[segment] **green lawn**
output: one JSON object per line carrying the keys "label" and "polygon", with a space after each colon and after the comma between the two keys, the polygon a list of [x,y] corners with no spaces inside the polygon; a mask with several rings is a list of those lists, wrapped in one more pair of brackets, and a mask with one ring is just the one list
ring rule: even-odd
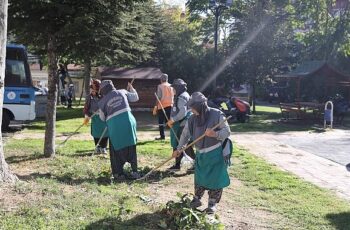
{"label": "green lawn", "polygon": [[[245,123],[235,123],[231,125],[231,130],[235,132],[274,132],[278,133],[290,131],[313,131],[317,132],[322,130],[323,126],[323,121],[319,121],[311,119],[303,120],[287,120],[289,121],[282,120],[281,112],[279,107],[263,106],[256,106],[256,114],[252,115],[249,122]],[[346,126],[350,123],[350,113],[343,122]],[[339,128],[347,129],[349,127],[347,126],[338,127]]]}
{"label": "green lawn", "polygon": [[[139,196],[148,196],[147,187],[149,183],[110,183],[110,171],[109,160],[98,156],[90,156],[93,145],[91,141],[69,141],[66,146],[60,149],[55,159],[46,159],[42,157],[42,141],[37,139],[28,139],[20,142],[13,140],[9,141],[5,148],[8,162],[15,171],[22,175],[21,179],[30,183],[18,182],[13,192],[25,197],[35,194],[38,198],[21,204],[15,211],[9,212],[0,211],[0,229],[158,229],[157,223],[164,217],[159,212],[163,205],[150,205],[142,201]],[[238,188],[237,196],[233,197],[235,203],[247,208],[255,207],[281,216],[281,220],[271,223],[271,227],[275,229],[346,229],[350,224],[350,204],[327,191],[319,188],[277,168],[241,149],[235,151],[234,165],[230,170],[231,175],[241,181],[243,185]],[[146,165],[154,164],[169,156],[171,150],[169,142],[146,141],[139,144],[138,149],[142,164],[140,170]],[[159,181],[165,186],[173,181],[172,177]],[[23,173],[23,169],[28,170],[32,173]]]}
{"label": "green lawn", "polygon": [[[283,121],[282,118],[279,107],[261,106],[257,106],[256,109],[257,110],[256,114],[252,115],[249,122],[245,123],[235,123],[231,124],[232,131],[237,132],[278,132],[276,133],[291,131],[320,131],[323,127],[322,121],[306,120],[295,120]],[[73,109],[67,109],[61,106],[59,106],[57,110],[57,115],[56,130],[57,134],[67,134],[76,130],[83,121],[83,116],[82,112],[83,106],[74,106]],[[138,122],[138,130],[143,131],[157,130],[157,118],[151,115],[151,112],[133,112]],[[44,133],[45,121],[43,120],[38,120],[27,126],[24,131],[26,133]],[[347,116],[344,122],[345,126],[339,127],[345,129],[349,127],[346,125],[350,123],[349,115]],[[79,131],[79,133],[84,133],[89,132],[89,126],[84,126]]]}
{"label": "green lawn", "polygon": [[[68,109],[62,106],[58,106],[57,108],[56,121],[56,132],[62,134],[66,133],[73,132],[81,125],[84,119],[83,110],[83,106],[79,106],[75,105],[72,109]],[[38,120],[33,122],[25,128],[24,132],[27,133],[44,133],[45,131],[45,121],[44,119],[40,119]],[[90,130],[89,126],[84,126],[78,131],[81,133],[85,133],[89,131]]]}
{"label": "green lawn", "polygon": [[[69,140],[65,146],[57,150],[56,158],[52,159],[43,158],[43,139],[33,139],[21,140],[9,139],[5,146],[6,159],[13,171],[19,174],[22,181],[17,183],[10,193],[23,199],[13,203],[14,209],[7,210],[0,207],[0,229],[159,229],[158,223],[165,218],[160,212],[165,204],[146,203],[141,197],[150,195],[148,188],[152,185],[147,182],[137,183],[133,182],[110,183],[110,161],[100,156],[91,156],[94,146],[92,140]],[[242,185],[234,188],[234,195],[231,200],[238,206],[250,209],[259,209],[278,217],[269,223],[269,227],[276,229],[349,229],[350,223],[350,203],[340,199],[330,192],[306,182],[289,173],[284,172],[242,149],[236,149],[234,155],[234,165],[230,169],[230,175],[238,180]],[[168,157],[171,152],[169,141],[164,142],[154,141],[145,141],[138,143],[139,164],[141,172],[147,172],[150,165],[155,165]],[[233,131],[265,131],[263,120],[279,118],[278,108],[258,107],[258,115],[247,124],[233,124]],[[81,108],[69,110],[58,108],[58,133],[73,132],[82,122]],[[23,131],[27,133],[36,132],[43,132],[44,122],[38,121]],[[157,182],[165,186],[175,183],[175,178],[160,175]],[[269,126],[277,132],[285,130],[278,127],[274,122]],[[155,120],[147,114],[140,115],[139,120],[145,115],[151,121]],[[88,132],[89,128],[85,127],[80,132]],[[141,126],[141,130],[150,130],[145,126]],[[224,209],[233,209],[233,207],[224,207]]]}

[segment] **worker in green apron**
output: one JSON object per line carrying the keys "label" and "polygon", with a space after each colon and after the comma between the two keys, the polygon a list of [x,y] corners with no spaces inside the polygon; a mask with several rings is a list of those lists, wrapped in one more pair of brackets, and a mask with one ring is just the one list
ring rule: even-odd
{"label": "worker in green apron", "polygon": [[[167,124],[171,129],[170,134],[171,145],[174,151],[178,145],[178,140],[180,137],[183,129],[188,119],[192,113],[187,106],[187,102],[189,101],[190,97],[187,91],[187,84],[181,79],[175,79],[171,86],[173,87],[175,95],[174,100],[174,104],[172,108],[170,118]],[[176,171],[180,170],[181,164],[182,159],[184,154],[182,154],[176,158],[174,165],[167,170],[171,171]],[[195,154],[192,147],[185,151],[186,154],[193,159],[195,158]]]}
{"label": "worker in green apron", "polygon": [[209,214],[215,213],[218,204],[221,198],[223,192],[223,188],[229,186],[230,182],[222,146],[224,140],[230,136],[230,128],[226,121],[215,130],[210,129],[221,122],[225,119],[224,114],[219,110],[207,106],[207,99],[201,92],[194,92],[187,104],[191,109],[194,115],[191,116],[184,128],[177,149],[173,153],[173,157],[177,157],[181,155],[182,150],[191,139],[195,140],[203,134],[206,136],[195,144],[196,151],[194,184],[195,186],[195,196],[191,203],[192,208],[196,208],[202,205],[201,199],[207,189],[208,190],[209,198],[207,212]]}
{"label": "worker in green apron", "polygon": [[100,109],[100,116],[101,120],[105,120],[107,124],[110,143],[110,158],[113,177],[116,179],[126,179],[127,177],[123,168],[126,162],[130,163],[132,171],[131,176],[132,179],[137,179],[141,177],[138,172],[136,146],[137,142],[136,131],[136,121],[131,111],[129,102],[135,102],[139,100],[138,93],[129,82],[128,85],[127,90],[122,89],[118,91],[114,86],[111,80],[105,80],[101,82],[100,92],[102,97],[98,104]]}
{"label": "worker in green apron", "polygon": [[[108,141],[108,132],[104,132],[106,127],[106,123],[100,119],[100,118],[97,113],[98,109],[98,102],[101,98],[99,94],[100,85],[100,81],[96,79],[91,82],[90,89],[90,93],[86,98],[84,108],[83,110],[85,117],[84,123],[87,124],[91,118],[91,134],[94,139],[95,145],[96,146],[95,151],[96,154],[107,154],[107,150],[106,149]],[[100,138],[101,138],[99,145],[97,145]]]}

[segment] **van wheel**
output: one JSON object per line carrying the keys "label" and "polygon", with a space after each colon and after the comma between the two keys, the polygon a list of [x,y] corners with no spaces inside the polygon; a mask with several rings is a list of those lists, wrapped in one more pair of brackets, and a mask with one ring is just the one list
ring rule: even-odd
{"label": "van wheel", "polygon": [[10,115],[7,113],[9,112],[3,111],[2,124],[1,129],[6,131],[7,130],[9,129],[10,122],[11,118],[10,120]]}

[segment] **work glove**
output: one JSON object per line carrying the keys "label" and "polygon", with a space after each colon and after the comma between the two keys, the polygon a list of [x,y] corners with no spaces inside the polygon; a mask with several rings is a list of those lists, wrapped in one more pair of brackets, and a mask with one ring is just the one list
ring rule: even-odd
{"label": "work glove", "polygon": [[88,125],[90,120],[90,117],[89,116],[85,116],[84,120],[83,121],[83,125]]}
{"label": "work glove", "polygon": [[168,119],[167,125],[170,129],[171,127],[172,129],[174,122],[171,118],[169,121]]}
{"label": "work glove", "polygon": [[152,113],[155,117],[157,114],[157,110],[158,112],[157,106],[154,106]]}

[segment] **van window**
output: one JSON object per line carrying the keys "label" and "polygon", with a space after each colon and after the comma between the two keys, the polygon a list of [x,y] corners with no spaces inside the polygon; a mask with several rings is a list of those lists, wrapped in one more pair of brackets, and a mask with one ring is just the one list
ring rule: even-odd
{"label": "van window", "polygon": [[6,61],[5,78],[5,86],[26,86],[27,84],[26,74],[24,62],[23,61],[11,60],[7,59]]}

